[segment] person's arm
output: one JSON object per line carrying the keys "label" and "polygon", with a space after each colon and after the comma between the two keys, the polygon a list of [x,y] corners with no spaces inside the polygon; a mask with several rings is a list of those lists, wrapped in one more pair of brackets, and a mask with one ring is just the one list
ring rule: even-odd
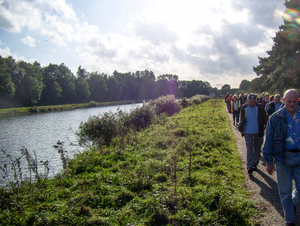
{"label": "person's arm", "polygon": [[[273,143],[274,139],[274,131],[273,120],[274,114],[273,117],[270,118],[267,124],[265,136],[265,140],[264,145],[262,150],[263,156],[267,164],[267,170],[269,173],[272,172],[273,168],[270,166],[268,165],[273,165],[274,167],[273,156],[274,156],[273,151],[274,147]],[[269,169],[270,171],[270,172],[268,171]]]}
{"label": "person's arm", "polygon": [[240,135],[244,136],[245,120],[245,109],[242,105],[241,109],[241,113],[240,111],[241,116],[240,118],[240,122],[238,126],[238,131],[242,134]]}

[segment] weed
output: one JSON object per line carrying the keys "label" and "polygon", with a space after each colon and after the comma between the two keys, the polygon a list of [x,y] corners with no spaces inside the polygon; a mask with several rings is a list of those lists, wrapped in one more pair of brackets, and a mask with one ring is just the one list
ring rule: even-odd
{"label": "weed", "polygon": [[63,147],[63,143],[65,142],[58,141],[56,145],[53,146],[58,152],[60,154],[60,158],[63,164],[63,169],[65,170],[67,169],[68,159],[69,159],[67,153],[67,152]]}

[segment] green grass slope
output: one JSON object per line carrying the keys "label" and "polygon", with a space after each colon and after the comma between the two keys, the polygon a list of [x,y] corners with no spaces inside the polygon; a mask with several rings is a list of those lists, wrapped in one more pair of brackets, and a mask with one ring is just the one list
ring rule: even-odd
{"label": "green grass slope", "polygon": [[172,117],[161,117],[157,122],[141,132],[133,132],[120,139],[115,139],[110,146],[100,148],[93,146],[69,161],[68,169],[60,175],[54,178],[30,185],[25,183],[17,190],[13,192],[5,189],[0,189],[0,225],[181,225],[253,225],[251,219],[256,210],[245,187],[240,160],[238,156],[234,137],[231,131],[227,116],[224,110],[224,103],[219,99],[211,99],[201,104],[189,106]]}

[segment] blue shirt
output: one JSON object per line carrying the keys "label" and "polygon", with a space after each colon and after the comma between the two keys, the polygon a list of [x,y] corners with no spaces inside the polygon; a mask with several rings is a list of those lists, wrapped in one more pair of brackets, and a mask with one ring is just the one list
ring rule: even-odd
{"label": "blue shirt", "polygon": [[259,133],[258,120],[258,107],[257,109],[256,104],[254,107],[250,107],[249,104],[246,109],[246,116],[245,131],[244,133],[253,134],[257,134]]}
{"label": "blue shirt", "polygon": [[277,105],[274,101],[275,105],[275,111],[278,111],[280,108],[282,103],[280,101]]}
{"label": "blue shirt", "polygon": [[298,108],[297,107],[293,119],[286,109],[285,110],[285,115],[287,122],[287,137],[285,140],[285,150],[298,149],[300,149],[300,109]]}

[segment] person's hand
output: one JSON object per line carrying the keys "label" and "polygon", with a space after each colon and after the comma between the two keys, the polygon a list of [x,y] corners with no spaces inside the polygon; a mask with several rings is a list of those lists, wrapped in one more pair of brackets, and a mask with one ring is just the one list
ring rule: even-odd
{"label": "person's hand", "polygon": [[269,174],[272,175],[273,174],[275,169],[274,165],[267,165],[266,169]]}

